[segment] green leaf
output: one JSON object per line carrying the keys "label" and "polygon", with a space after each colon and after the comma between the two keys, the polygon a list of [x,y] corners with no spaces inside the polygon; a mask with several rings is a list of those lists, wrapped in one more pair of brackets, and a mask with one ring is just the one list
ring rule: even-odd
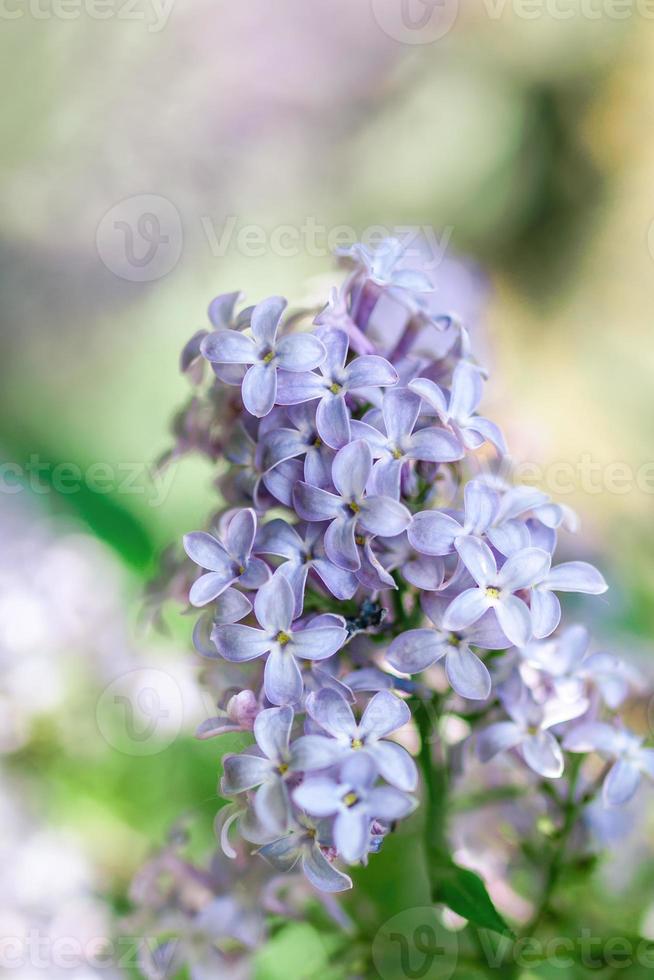
{"label": "green leaf", "polygon": [[452,864],[431,871],[434,890],[434,900],[443,902],[455,912],[476,925],[513,938],[514,934],[495,907],[480,876],[470,870]]}

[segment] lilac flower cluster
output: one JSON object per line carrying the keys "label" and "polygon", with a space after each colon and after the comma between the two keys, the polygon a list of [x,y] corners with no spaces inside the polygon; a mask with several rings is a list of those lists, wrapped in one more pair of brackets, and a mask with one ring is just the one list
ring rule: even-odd
{"label": "lilac flower cluster", "polygon": [[440,309],[425,270],[393,239],[372,250],[359,245],[349,253],[350,273],[324,310],[285,315],[286,302],[274,296],[236,314],[238,293],[219,297],[209,307],[214,331],[198,333],[184,350],[183,367],[197,382],[207,361],[214,375],[212,439],[201,426],[195,447],[226,460],[216,483],[227,505],[204,530],[185,536],[186,555],[203,571],[190,587],[189,602],[205,609],[193,636],[202,655],[223,664],[229,678],[218,715],[201,726],[201,738],[239,730],[253,733],[253,745],[224,759],[220,795],[234,799],[220,813],[221,842],[230,854],[232,827],[280,872],[300,868],[312,884],[327,893],[351,887],[344,866],[366,862],[392,828],[416,808],[417,769],[410,751],[414,712],[445,696],[452,712],[463,711],[466,699],[477,702],[482,725],[470,741],[484,762],[503,752],[548,780],[564,773],[565,753],[596,752],[612,762],[603,787],[607,804],[622,803],[632,795],[642,774],[654,776],[653,753],[616,721],[616,712],[629,690],[629,676],[614,657],[588,651],[589,637],[581,626],[559,630],[562,593],[602,594],[608,588],[601,574],[585,561],[554,562],[559,530],[575,530],[575,515],[535,488],[510,485],[489,465],[507,452],[499,427],[478,413],[486,372],[473,359],[467,330],[453,310]]}

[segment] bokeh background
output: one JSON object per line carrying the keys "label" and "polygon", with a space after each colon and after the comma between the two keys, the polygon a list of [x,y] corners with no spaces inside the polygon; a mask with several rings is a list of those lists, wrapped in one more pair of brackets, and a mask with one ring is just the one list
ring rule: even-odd
{"label": "bokeh background", "polygon": [[[646,2],[483,0],[479,3],[384,0],[178,0],[96,3],[91,0],[16,0],[0,10],[0,78],[4,95],[0,157],[0,273],[5,301],[0,368],[0,667],[0,933],[20,937],[30,928],[86,940],[113,934],[113,920],[128,909],[127,886],[138,865],[163,841],[172,822],[197,815],[198,851],[208,847],[216,804],[217,745],[193,740],[195,725],[213,712],[197,682],[199,665],[188,644],[191,621],[168,609],[166,635],[144,626],[142,594],[164,548],[204,521],[211,498],[210,468],[192,457],[158,475],[153,464],[170,445],[169,420],[188,392],[176,365],[181,345],[206,322],[206,304],[216,293],[241,288],[250,301],[281,291],[295,304],[319,302],[337,280],[329,246],[376,229],[420,228],[429,235],[444,283],[483,298],[475,339],[494,373],[484,408],[504,426],[515,462],[532,466],[524,473],[580,512],[583,527],[573,547],[601,564],[613,588],[594,614],[603,641],[652,677],[654,436],[652,312],[654,308],[654,13]],[[654,939],[646,822],[601,871],[592,897],[603,923]],[[324,952],[315,935],[262,959],[261,977],[292,976],[294,957],[320,974]],[[58,975],[54,967],[8,966],[4,957],[0,970],[22,979]],[[79,980],[114,974],[85,961],[64,974]],[[651,795],[640,799],[641,821],[651,812]],[[155,702],[132,697],[147,688]]]}

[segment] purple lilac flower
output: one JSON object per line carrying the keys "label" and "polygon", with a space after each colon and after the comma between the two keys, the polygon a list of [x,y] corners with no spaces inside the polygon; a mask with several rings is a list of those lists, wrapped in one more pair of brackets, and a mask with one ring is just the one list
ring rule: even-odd
{"label": "purple lilac flower", "polygon": [[319,817],[334,817],[334,842],[339,854],[350,864],[362,860],[370,849],[372,821],[379,820],[389,824],[408,815],[416,807],[413,798],[392,786],[376,786],[377,768],[374,761],[369,755],[359,754],[349,758],[342,764],[338,778],[314,777],[306,779],[293,793],[294,802],[310,814]]}
{"label": "purple lilac flower", "polygon": [[334,625],[294,629],[292,625],[294,617],[295,599],[292,588],[284,577],[276,575],[258,590],[254,603],[254,612],[261,629],[238,624],[214,627],[212,638],[220,654],[228,660],[239,663],[246,662],[267,654],[264,676],[265,694],[274,705],[285,705],[300,702],[303,690],[303,681],[296,657],[312,660],[321,660],[332,656],[346,641],[348,635],[343,625]]}
{"label": "purple lilac flower", "polygon": [[388,691],[382,690],[371,698],[358,724],[349,703],[338,692],[325,688],[307,700],[307,709],[312,719],[335,740],[345,754],[363,753],[371,756],[384,779],[399,789],[409,791],[415,789],[417,782],[417,771],[412,758],[404,748],[386,737],[409,722],[411,714],[406,703]]}
{"label": "purple lilac flower", "polygon": [[194,582],[189,594],[189,601],[196,606],[202,606],[215,599],[229,587],[237,582],[246,589],[256,589],[270,577],[270,571],[262,560],[251,555],[256,529],[256,515],[252,509],[242,509],[234,515],[228,525],[224,544],[212,535],[205,532],[193,532],[184,536],[184,547],[188,556],[201,567],[209,571]]}
{"label": "purple lilac flower", "polygon": [[371,450],[364,440],[356,440],[343,448],[336,455],[332,469],[332,478],[337,494],[299,482],[295,488],[293,498],[296,510],[302,519],[312,522],[330,521],[324,537],[325,548],[328,558],[340,567],[354,571],[362,567],[355,538],[358,527],[372,534],[391,536],[400,533],[409,526],[411,514],[405,506],[389,497],[380,495],[368,495],[366,489],[373,466]]}
{"label": "purple lilac flower", "polygon": [[407,533],[410,543],[417,551],[427,555],[438,556],[445,556],[455,551],[455,542],[468,535],[480,536],[487,532],[494,520],[499,507],[499,498],[497,494],[479,481],[470,481],[464,487],[464,500],[465,514],[462,522],[442,511],[436,510],[426,510],[415,514]]}
{"label": "purple lilac flower", "polygon": [[257,714],[253,728],[257,748],[223,757],[224,775],[221,782],[221,794],[229,796],[257,788],[253,801],[256,816],[265,828],[274,833],[285,833],[292,818],[287,784],[296,774],[326,768],[334,762],[336,756],[332,740],[320,735],[304,735],[290,745],[290,738],[294,717],[293,709],[288,706],[265,709]]}
{"label": "purple lilac flower", "polygon": [[338,870],[329,860],[326,854],[333,850],[329,833],[324,821],[315,822],[299,814],[291,831],[282,837],[262,846],[258,853],[277,870],[287,873],[300,866],[308,881],[321,891],[328,892],[339,892],[353,888],[349,876]]}
{"label": "purple lilac flower", "polygon": [[507,648],[509,642],[499,627],[494,612],[488,609],[474,625],[467,627],[456,633],[445,630],[442,625],[444,613],[448,606],[448,599],[434,594],[425,594],[422,599],[422,609],[432,622],[434,627],[406,631],[394,639],[388,650],[386,660],[399,672],[411,674],[420,673],[445,657],[445,670],[452,688],[464,698],[484,700],[489,696],[491,689],[491,679],[488,669],[470,646],[475,646],[486,650]]}
{"label": "purple lilac flower", "polygon": [[381,418],[369,425],[370,421],[351,421],[352,438],[364,439],[368,444],[376,461],[371,474],[371,488],[374,492],[400,500],[401,476],[406,463],[412,460],[434,463],[449,462],[461,459],[464,454],[462,446],[453,434],[442,428],[428,427],[414,431],[420,410],[420,398],[405,387],[386,390],[383,400]]}
{"label": "purple lilac flower", "polygon": [[358,354],[369,354],[374,353],[375,347],[371,340],[361,331],[351,317],[348,308],[348,296],[347,283],[340,290],[335,287],[331,289],[328,303],[325,307],[316,317],[314,322],[317,326],[321,326],[338,329],[346,333],[349,339],[350,347]]}
{"label": "purple lilac flower", "polygon": [[627,729],[602,722],[584,722],[570,730],[564,738],[563,745],[567,751],[584,753],[594,751],[614,761],[603,782],[602,795],[605,806],[620,806],[628,802],[634,795],[640,783],[643,774],[654,780],[654,749],[643,747],[643,740]]}
{"label": "purple lilac flower", "polygon": [[307,372],[318,366],[325,357],[325,350],[321,342],[311,333],[289,335],[277,340],[277,332],[286,301],[280,297],[270,297],[256,305],[252,312],[250,326],[252,338],[236,330],[218,330],[207,336],[202,344],[202,353],[210,362],[232,365],[250,365],[242,381],[242,398],[246,409],[256,417],[266,416],[272,409],[276,401],[278,367],[290,372]]}
{"label": "purple lilac flower", "polygon": [[476,587],[466,589],[453,599],[445,612],[442,623],[444,628],[456,632],[473,624],[489,609],[494,610],[502,630],[512,644],[524,647],[532,636],[531,613],[524,600],[516,595],[517,591],[529,590],[535,583],[542,581],[549,568],[551,555],[539,549],[531,548],[523,549],[507,559],[499,570],[491,550],[484,542],[472,537],[463,537],[456,540],[456,547],[461,559],[476,583]]}
{"label": "purple lilac flower", "polygon": [[355,358],[346,365],[349,342],[347,335],[343,331],[331,328],[320,328],[315,332],[326,350],[326,357],[319,367],[320,374],[307,372],[295,373],[280,372],[277,399],[279,405],[292,405],[317,400],[316,423],[318,434],[325,443],[336,450],[346,446],[351,439],[350,418],[345,396],[364,388],[393,386],[398,382],[398,374],[386,359],[376,355],[363,355]]}
{"label": "purple lilac flower", "polygon": [[295,598],[295,614],[299,616],[303,610],[305,589],[309,572],[313,571],[332,595],[339,599],[344,600],[352,598],[359,584],[355,574],[336,565],[325,557],[322,540],[323,530],[321,525],[315,524],[294,527],[281,519],[274,519],[261,528],[255,542],[255,552],[278,556],[286,559],[275,574],[283,575],[292,587]]}
{"label": "purple lilac flower", "polygon": [[365,273],[366,278],[381,286],[390,287],[389,292],[392,296],[394,291],[406,291],[410,293],[434,293],[434,286],[425,272],[410,263],[403,262],[407,253],[408,242],[395,237],[388,237],[374,247],[359,243],[337,250],[337,254],[353,259]]}
{"label": "purple lilac flower", "polygon": [[543,638],[551,634],[559,624],[561,617],[560,601],[554,592],[574,592],[595,595],[600,595],[607,591],[608,585],[599,571],[589,563],[582,561],[569,561],[550,568],[541,579],[535,582],[531,595],[531,614],[534,637]]}
{"label": "purple lilac flower", "polygon": [[399,569],[405,580],[419,589],[431,591],[438,591],[443,585],[445,574],[445,563],[443,558],[424,555],[417,552],[412,546],[406,532],[391,538],[381,538],[375,539],[381,551],[380,561],[387,572]]}
{"label": "purple lilac flower", "polygon": [[274,428],[263,435],[261,446],[262,467],[266,472],[280,463],[304,455],[304,479],[312,485],[325,488],[331,486],[331,470],[335,453],[318,435],[316,423],[316,406],[312,403],[303,403],[287,407],[288,416],[293,428],[283,426]]}
{"label": "purple lilac flower", "polygon": [[474,414],[482,396],[482,373],[479,368],[465,361],[460,361],[453,373],[451,389],[448,397],[436,383],[425,378],[418,378],[409,382],[409,388],[420,396],[426,404],[440,419],[443,424],[449,426],[467,448],[477,449],[486,441],[492,442],[501,454],[506,454],[506,445],[502,434],[495,423]]}

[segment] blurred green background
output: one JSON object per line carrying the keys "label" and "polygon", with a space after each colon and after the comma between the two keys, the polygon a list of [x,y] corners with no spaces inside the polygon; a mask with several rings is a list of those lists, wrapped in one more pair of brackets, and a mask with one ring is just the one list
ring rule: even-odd
{"label": "blurred green background", "polygon": [[[492,3],[428,5],[387,0],[172,1],[168,4],[16,3],[1,8],[0,77],[4,94],[0,205],[0,263],[5,309],[0,366],[0,451],[2,458],[0,589],[0,734],[4,878],[0,898],[5,935],[65,914],[88,935],[108,934],[111,909],[124,910],[127,884],[135,870],[182,814],[198,814],[198,853],[210,843],[219,753],[217,743],[193,740],[194,726],[213,711],[198,685],[199,660],[189,649],[190,621],[168,610],[168,636],[137,628],[142,591],[162,549],[204,521],[212,500],[210,467],[192,457],[157,477],[152,464],[171,443],[167,425],[188,390],[176,367],[180,347],[205,322],[207,302],[219,292],[242,288],[249,302],[280,291],[295,304],[321,301],[338,278],[327,248],[344,232],[410,226],[432,229],[444,260],[466,254],[489,276],[489,305],[475,331],[477,348],[493,373],[484,408],[504,426],[515,462],[541,466],[534,479],[582,515],[581,551],[599,561],[613,586],[596,624],[611,645],[652,678],[650,651],[654,619],[652,422],[654,246],[654,24],[644,5]],[[121,742],[121,703],[146,670],[168,719],[150,755]],[[640,869],[640,878],[603,879],[597,900],[609,925],[619,908],[624,930],[654,936],[651,878]],[[389,888],[382,862],[364,888]],[[261,976],[278,976],[264,961]]]}

